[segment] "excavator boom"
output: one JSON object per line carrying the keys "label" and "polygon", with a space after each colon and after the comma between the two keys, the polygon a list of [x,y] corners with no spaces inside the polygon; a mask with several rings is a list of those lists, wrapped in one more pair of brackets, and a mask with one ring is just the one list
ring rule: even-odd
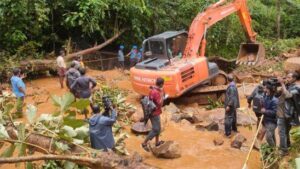
{"label": "excavator boom", "polygon": [[[251,26],[251,18],[247,7],[246,0],[235,0],[229,3],[226,3],[226,0],[220,0],[220,1],[208,7],[205,11],[198,14],[192,23],[189,31],[187,44],[184,53],[184,58],[191,57],[200,56],[205,56],[206,40],[206,35],[207,29],[219,21],[234,13],[238,14],[240,21],[246,33],[247,38],[249,42],[253,45],[256,41],[256,34],[253,30]],[[264,48],[260,46],[262,45],[258,45],[258,51],[249,50],[257,54],[256,58],[247,59],[252,65],[255,61],[254,65],[258,61],[257,57],[262,58],[265,56],[258,56],[265,53],[260,51],[259,47]],[[247,52],[249,48],[245,44],[241,46],[240,52],[243,56],[238,56],[237,63],[240,63],[239,60],[245,60],[244,56],[247,56],[245,52]],[[198,53],[201,46],[200,53]],[[252,49],[254,48],[249,47]]]}

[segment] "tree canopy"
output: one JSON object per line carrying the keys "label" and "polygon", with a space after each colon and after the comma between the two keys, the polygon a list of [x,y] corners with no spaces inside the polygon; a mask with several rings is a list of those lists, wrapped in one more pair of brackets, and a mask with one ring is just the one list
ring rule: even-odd
{"label": "tree canopy", "polygon": [[[32,58],[43,57],[45,53],[57,50],[64,44],[70,36],[74,42],[80,44],[91,45],[95,43],[101,43],[111,36],[117,31],[123,29],[129,29],[116,43],[123,43],[128,50],[132,44],[140,45],[144,38],[169,30],[187,30],[197,13],[202,11],[208,6],[218,0],[175,0],[171,1],[167,0],[81,0],[75,1],[67,0],[63,1],[59,0],[0,0],[0,58],[12,56],[17,59],[30,57]],[[263,42],[271,54],[276,54],[282,50],[293,46],[299,44],[300,28],[300,0],[248,0],[248,5],[250,9],[254,29],[259,35],[259,41]],[[237,16],[233,15],[214,25],[208,32],[208,45],[207,52],[208,56],[213,55],[217,55],[229,58],[235,58],[240,43],[246,40]],[[283,41],[277,39],[289,39]]]}

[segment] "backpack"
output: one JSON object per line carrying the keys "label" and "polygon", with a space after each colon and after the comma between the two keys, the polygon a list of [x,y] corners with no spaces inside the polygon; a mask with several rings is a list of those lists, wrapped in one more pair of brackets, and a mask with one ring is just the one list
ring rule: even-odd
{"label": "backpack", "polygon": [[260,112],[263,107],[263,93],[258,93],[254,96],[253,101],[253,111],[257,113],[261,113]]}
{"label": "backpack", "polygon": [[141,99],[141,103],[144,115],[144,124],[146,125],[149,119],[152,114],[156,109],[156,105],[155,104],[149,97],[150,96],[146,96]]}

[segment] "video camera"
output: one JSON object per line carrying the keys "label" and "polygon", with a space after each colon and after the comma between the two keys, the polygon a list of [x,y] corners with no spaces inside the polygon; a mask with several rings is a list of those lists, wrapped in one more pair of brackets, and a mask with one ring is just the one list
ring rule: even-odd
{"label": "video camera", "polygon": [[102,98],[102,102],[104,106],[105,110],[109,110],[112,106],[112,104],[111,99],[107,96],[103,96]]}
{"label": "video camera", "polygon": [[280,87],[281,85],[281,84],[277,78],[271,78],[264,80],[263,83],[264,86],[269,85],[273,87]]}

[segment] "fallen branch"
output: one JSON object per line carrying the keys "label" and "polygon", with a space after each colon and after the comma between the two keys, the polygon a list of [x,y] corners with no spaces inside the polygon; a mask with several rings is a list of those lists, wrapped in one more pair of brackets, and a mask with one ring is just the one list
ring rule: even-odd
{"label": "fallen branch", "polygon": [[79,52],[74,53],[70,54],[65,57],[67,61],[68,60],[69,60],[79,55],[84,55],[94,52],[103,48],[111,43],[124,33],[127,30],[125,29],[124,29],[120,31],[114,35],[114,36],[107,40],[103,43],[94,47],[79,51]]}

